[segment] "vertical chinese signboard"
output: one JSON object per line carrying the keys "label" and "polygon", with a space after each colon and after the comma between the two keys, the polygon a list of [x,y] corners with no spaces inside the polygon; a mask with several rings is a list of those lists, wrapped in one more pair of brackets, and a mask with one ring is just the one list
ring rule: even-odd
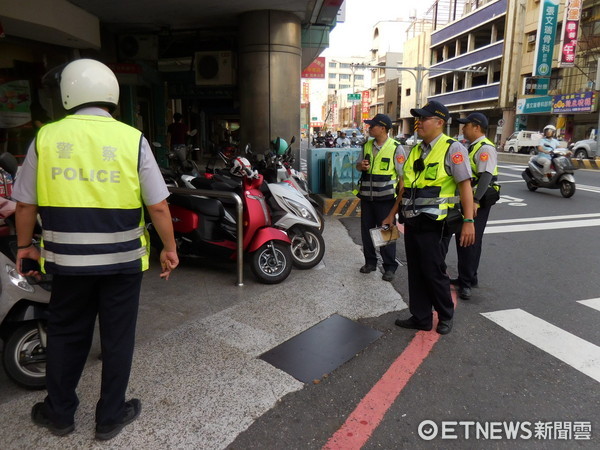
{"label": "vertical chinese signboard", "polygon": [[307,103],[309,102],[310,92],[310,86],[308,82],[303,82],[302,85],[302,103]]}
{"label": "vertical chinese signboard", "polygon": [[556,34],[558,18],[559,0],[542,0],[540,8],[540,18],[538,28],[533,71],[533,76],[546,76],[550,74],[552,67],[552,59]]}
{"label": "vertical chinese signboard", "polygon": [[559,67],[575,67],[575,61],[577,40],[583,0],[565,0],[565,8],[564,12],[562,36],[560,48]]}
{"label": "vertical chinese signboard", "polygon": [[364,90],[366,91],[362,91],[362,118],[363,120],[371,118],[369,117],[370,109],[370,91],[368,90]]}

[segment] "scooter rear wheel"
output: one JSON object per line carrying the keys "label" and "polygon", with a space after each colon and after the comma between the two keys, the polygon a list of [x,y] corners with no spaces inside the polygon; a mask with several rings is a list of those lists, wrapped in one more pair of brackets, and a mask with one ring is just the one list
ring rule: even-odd
{"label": "scooter rear wheel", "polygon": [[46,368],[45,349],[42,348],[38,328],[36,322],[31,322],[22,326],[12,333],[6,344],[4,349],[3,360],[4,367],[8,376],[21,386],[30,389],[41,389],[45,387],[46,381]]}
{"label": "scooter rear wheel", "polygon": [[281,282],[288,277],[292,269],[292,257],[290,245],[284,242],[278,241],[269,241],[261,246],[260,248],[251,254],[251,270],[259,282],[266,284],[276,284]]}
{"label": "scooter rear wheel", "polygon": [[527,186],[528,189],[533,192],[537,190],[538,187],[534,185],[530,182],[526,182]]}

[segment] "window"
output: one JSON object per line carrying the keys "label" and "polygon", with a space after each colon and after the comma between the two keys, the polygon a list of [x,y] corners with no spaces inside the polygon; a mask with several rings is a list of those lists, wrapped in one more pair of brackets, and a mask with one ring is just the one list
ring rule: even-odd
{"label": "window", "polygon": [[364,75],[356,75],[355,74],[354,79],[357,81],[362,80],[360,81],[364,80]]}
{"label": "window", "polygon": [[350,74],[340,74],[340,80],[350,80]]}
{"label": "window", "polygon": [[329,68],[337,68],[337,63],[333,62],[329,62]]}
{"label": "window", "polygon": [[409,88],[405,90],[405,96],[407,96],[407,97],[411,95],[411,89]]}
{"label": "window", "polygon": [[329,73],[329,79],[335,79],[337,78],[337,74],[335,73]]}
{"label": "window", "polygon": [[336,89],[336,84],[328,84],[328,89]]}
{"label": "window", "polygon": [[340,63],[340,68],[343,69],[347,69],[351,68],[351,65],[347,63]]}
{"label": "window", "polygon": [[339,90],[340,89],[347,89],[351,87],[350,85],[344,84],[340,84]]}

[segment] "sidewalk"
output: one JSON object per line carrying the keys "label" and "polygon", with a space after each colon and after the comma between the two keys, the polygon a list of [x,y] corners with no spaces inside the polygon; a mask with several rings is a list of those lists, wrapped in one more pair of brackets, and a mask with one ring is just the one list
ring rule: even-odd
{"label": "sidewalk", "polygon": [[183,263],[169,282],[160,281],[156,266],[144,277],[138,329],[138,339],[128,396],[141,398],[143,404],[141,417],[106,445],[93,440],[95,405],[99,388],[101,362],[96,360],[97,348],[93,350],[79,387],[80,405],[76,418],[76,431],[67,437],[59,438],[32,424],[29,416],[32,404],[44,398],[45,392],[18,391],[5,398],[4,387],[0,388],[0,415],[3,419],[0,447],[4,449],[129,448],[187,448],[210,449],[223,448],[286,394],[302,389],[303,384],[258,358],[260,354],[282,343],[335,313],[353,319],[377,316],[407,307],[390,283],[382,282],[380,272],[360,276],[358,269],[363,263],[362,251],[348,235],[345,228],[337,219],[328,217],[324,233],[327,249],[323,262],[314,269],[306,271],[294,270],[285,282],[273,286],[258,284],[245,270],[245,287],[235,287],[235,265],[224,265],[210,269],[200,262]]}

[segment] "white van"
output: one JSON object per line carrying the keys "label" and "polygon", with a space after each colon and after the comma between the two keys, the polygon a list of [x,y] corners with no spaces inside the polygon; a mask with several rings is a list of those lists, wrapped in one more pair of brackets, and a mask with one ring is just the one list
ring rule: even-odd
{"label": "white van", "polygon": [[517,153],[521,153],[536,154],[539,141],[542,137],[542,134],[538,132],[522,130],[523,131],[514,132],[506,141],[504,148],[504,152]]}

